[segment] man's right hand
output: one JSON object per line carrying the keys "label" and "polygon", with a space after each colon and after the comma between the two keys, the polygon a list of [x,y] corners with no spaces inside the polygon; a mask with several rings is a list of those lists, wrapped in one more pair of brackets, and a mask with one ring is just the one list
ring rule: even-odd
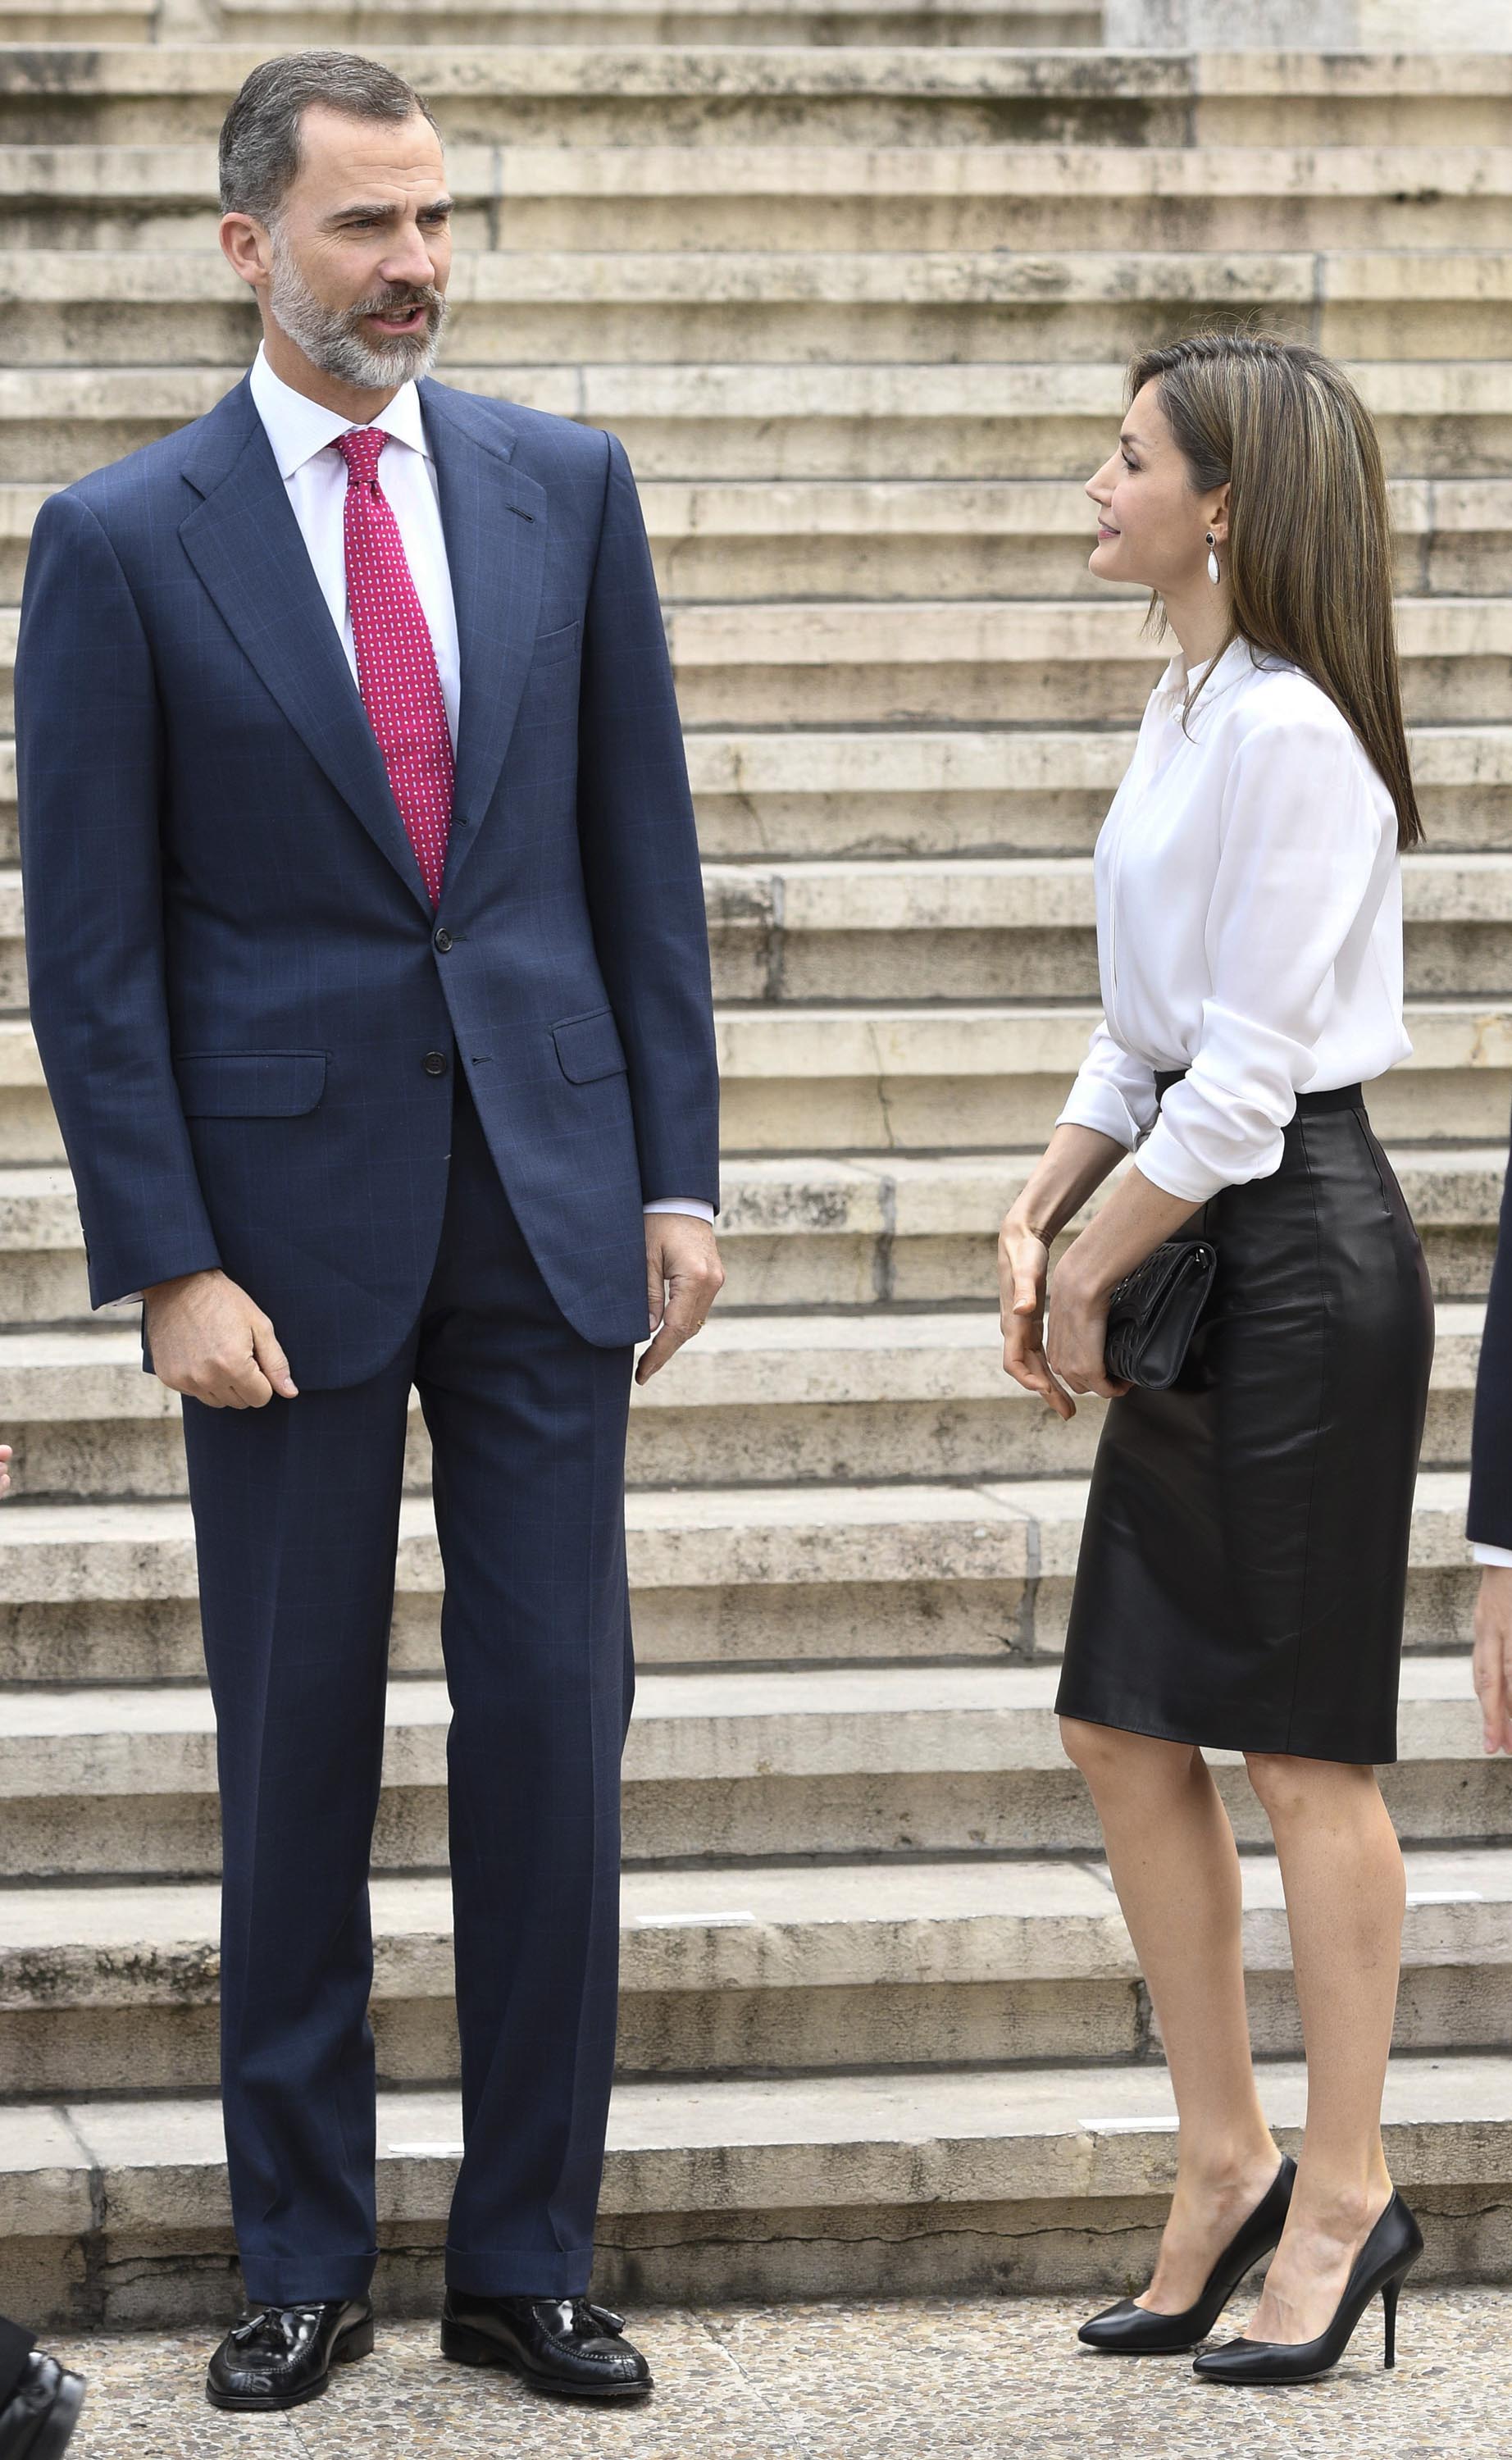
{"label": "man's right hand", "polygon": [[270,1320],[228,1275],[218,1268],[199,1271],[147,1286],[144,1292],[147,1331],[155,1373],[168,1388],[215,1408],[262,1408],[275,1395],[293,1398],[298,1392]]}

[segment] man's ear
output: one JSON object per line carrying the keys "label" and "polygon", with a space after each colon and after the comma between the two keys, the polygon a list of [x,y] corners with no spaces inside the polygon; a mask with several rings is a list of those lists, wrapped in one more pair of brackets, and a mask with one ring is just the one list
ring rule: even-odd
{"label": "man's ear", "polygon": [[219,235],[221,247],[233,270],[253,288],[266,281],[271,269],[271,251],[269,236],[265,226],[249,215],[237,212],[224,215],[220,223]]}

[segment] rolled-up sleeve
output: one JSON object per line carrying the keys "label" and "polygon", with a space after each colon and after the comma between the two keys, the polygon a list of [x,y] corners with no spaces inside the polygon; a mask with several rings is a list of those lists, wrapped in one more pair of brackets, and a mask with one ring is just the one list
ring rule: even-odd
{"label": "rolled-up sleeve", "polygon": [[1154,1185],[1193,1202],[1276,1171],[1298,1093],[1315,1072],[1317,1042],[1330,1009],[1336,961],[1365,909],[1384,850],[1382,820],[1360,756],[1341,723],[1292,715],[1283,724],[1256,728],[1240,743],[1225,781],[1220,818],[1221,846],[1204,937],[1209,990],[1203,1002],[1199,1047],[1139,1152],[1138,1168]]}
{"label": "rolled-up sleeve", "polygon": [[1103,1022],[1094,1031],[1088,1052],[1056,1124],[1076,1124],[1095,1130],[1133,1150],[1157,1116],[1154,1070],[1119,1044]]}

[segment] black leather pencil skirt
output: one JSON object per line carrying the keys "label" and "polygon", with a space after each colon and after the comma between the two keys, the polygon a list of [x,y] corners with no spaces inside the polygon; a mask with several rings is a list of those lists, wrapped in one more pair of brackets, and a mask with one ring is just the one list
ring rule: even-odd
{"label": "black leather pencil skirt", "polygon": [[1219,1192],[1178,1234],[1209,1240],[1219,1258],[1214,1291],[1177,1386],[1162,1392],[1136,1389],[1109,1404],[1094,1469],[1056,1706],[1068,1717],[1197,1745],[1362,1763],[1394,1761],[1409,1536],[1434,1338],[1434,1310],[1425,1262],[1403,1195],[1367,1119],[1359,1087],[1301,1097],[1275,1174]]}

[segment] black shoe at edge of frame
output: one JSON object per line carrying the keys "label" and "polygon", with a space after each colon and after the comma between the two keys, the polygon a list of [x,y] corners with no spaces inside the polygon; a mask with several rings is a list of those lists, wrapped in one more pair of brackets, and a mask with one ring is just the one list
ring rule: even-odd
{"label": "black shoe at edge of frame", "polygon": [[0,2411],[0,2460],[57,2460],[71,2439],[83,2402],[85,2386],[82,2378],[63,2368],[55,2359],[39,2352],[32,2352],[20,2384]]}

